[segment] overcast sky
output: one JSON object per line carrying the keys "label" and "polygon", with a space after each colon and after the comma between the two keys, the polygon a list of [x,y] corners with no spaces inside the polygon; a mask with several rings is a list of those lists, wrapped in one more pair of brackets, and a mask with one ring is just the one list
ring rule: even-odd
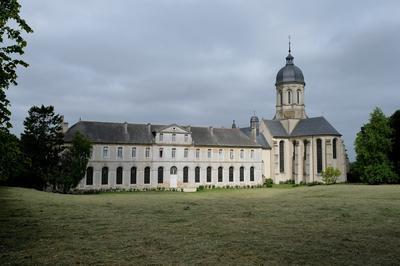
{"label": "overcast sky", "polygon": [[302,69],[306,84],[306,111],[309,117],[323,116],[343,135],[350,159],[354,159],[353,142],[356,134],[375,106],[380,106],[388,116],[400,107],[400,1],[336,1],[178,0],[107,1],[103,0],[21,0],[22,15],[34,30],[34,34],[27,36],[28,44],[24,58],[31,66],[19,71],[19,85],[9,89],[8,96],[12,105],[13,131],[18,134],[23,131],[23,121],[32,105],[54,105],[57,112],[64,115],[68,123],[73,124],[80,119],[85,120],[164,124],[175,123],[188,125],[230,127],[234,118],[240,127],[248,126],[253,110],[260,117],[271,119],[275,112],[275,77],[280,68],[284,66],[288,48],[288,35],[292,35],[292,52],[295,64]]}

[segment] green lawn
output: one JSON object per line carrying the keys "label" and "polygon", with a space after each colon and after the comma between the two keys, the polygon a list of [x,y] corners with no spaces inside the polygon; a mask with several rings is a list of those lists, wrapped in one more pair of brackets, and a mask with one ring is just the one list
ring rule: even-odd
{"label": "green lawn", "polygon": [[329,186],[299,187],[278,189],[272,188],[233,190],[216,190],[193,193],[161,192],[107,193],[95,195],[64,195],[19,188],[0,187],[0,264],[150,264],[191,264],[195,263],[208,264],[313,264],[317,265],[336,264],[400,265],[400,186],[333,185]]}

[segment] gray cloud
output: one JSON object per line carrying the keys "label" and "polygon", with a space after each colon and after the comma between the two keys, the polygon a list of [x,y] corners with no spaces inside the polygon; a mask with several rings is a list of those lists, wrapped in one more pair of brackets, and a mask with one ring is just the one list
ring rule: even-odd
{"label": "gray cloud", "polygon": [[28,37],[28,47],[24,58],[31,66],[19,71],[19,87],[9,89],[8,95],[12,104],[14,132],[19,134],[23,129],[22,123],[31,105],[51,104],[72,124],[80,118],[87,120],[193,124],[197,125],[230,126],[234,118],[240,126],[246,126],[254,109],[260,117],[270,118],[274,116],[275,100],[274,78],[277,72],[284,64],[287,53],[287,35],[292,33],[294,62],[302,68],[306,81],[306,103],[309,116],[324,115],[344,136],[350,157],[354,158],[353,143],[355,135],[374,106],[380,106],[389,115],[399,108],[398,69],[400,50],[399,18],[400,8],[398,1],[387,1],[380,3],[373,1],[279,1],[201,0],[85,1],[21,0],[23,15],[36,32]]}

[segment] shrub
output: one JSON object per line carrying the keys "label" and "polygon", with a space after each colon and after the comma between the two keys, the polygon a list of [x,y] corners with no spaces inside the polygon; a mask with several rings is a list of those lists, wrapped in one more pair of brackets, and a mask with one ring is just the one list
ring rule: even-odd
{"label": "shrub", "polygon": [[341,174],[340,170],[339,170],[336,168],[331,167],[327,167],[322,173],[322,181],[326,184],[335,184],[337,181],[337,179]]}
{"label": "shrub", "polygon": [[264,185],[266,187],[272,187],[273,183],[273,182],[272,178],[267,178],[266,180],[265,178]]}

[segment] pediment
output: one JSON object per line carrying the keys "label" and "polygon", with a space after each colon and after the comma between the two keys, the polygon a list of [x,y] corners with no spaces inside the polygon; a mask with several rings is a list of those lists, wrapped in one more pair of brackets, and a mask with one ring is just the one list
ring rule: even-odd
{"label": "pediment", "polygon": [[159,132],[162,133],[176,133],[187,134],[191,133],[184,128],[176,124],[170,124],[172,125],[165,126],[165,127],[160,129]]}

